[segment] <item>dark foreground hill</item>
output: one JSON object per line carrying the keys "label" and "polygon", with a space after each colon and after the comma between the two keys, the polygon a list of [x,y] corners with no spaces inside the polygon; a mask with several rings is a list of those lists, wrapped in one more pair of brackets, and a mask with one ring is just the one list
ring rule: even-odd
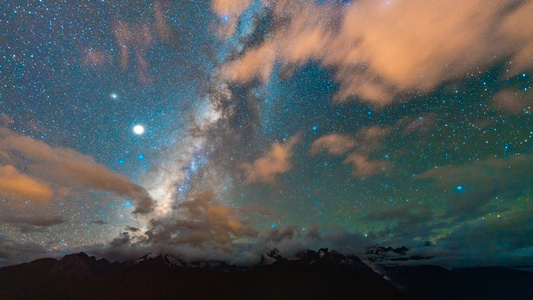
{"label": "dark foreground hill", "polygon": [[499,267],[486,267],[448,270],[438,266],[424,265],[426,266],[398,267],[392,267],[386,268],[389,277],[397,284],[405,288],[417,299],[432,299],[436,300],[455,299],[517,299],[533,299],[533,273],[514,269]]}
{"label": "dark foreground hill", "polygon": [[280,257],[274,257],[275,262],[248,269],[229,268],[222,263],[205,263],[185,265],[182,261],[165,256],[146,257],[130,263],[109,263],[106,259],[97,260],[82,253],[65,256],[62,260],[48,259],[41,259],[28,263],[0,269],[0,299],[174,299],[410,299],[406,294],[374,272],[357,258],[348,258],[334,252],[324,251],[320,252],[306,251],[299,260],[286,260]]}
{"label": "dark foreground hill", "polygon": [[265,255],[258,266],[247,268],[240,268],[219,262],[198,262],[188,263],[169,255],[148,255],[132,262],[112,263],[104,259],[97,260],[82,253],[68,255],[60,260],[46,258],[23,264],[0,269],[0,299],[213,299],[532,299],[533,273],[501,268],[486,268],[451,271],[435,266],[381,268],[373,266],[377,273],[356,257],[344,255],[321,248],[318,252],[308,250],[301,253],[296,260],[287,260],[274,251]]}

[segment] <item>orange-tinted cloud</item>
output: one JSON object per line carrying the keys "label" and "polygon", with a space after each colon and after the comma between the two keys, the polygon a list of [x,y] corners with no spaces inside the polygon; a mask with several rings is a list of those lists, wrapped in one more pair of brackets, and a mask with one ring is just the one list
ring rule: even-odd
{"label": "orange-tinted cloud", "polygon": [[236,208],[224,206],[216,203],[215,194],[211,189],[198,194],[181,204],[177,208],[177,214],[166,218],[156,219],[151,221],[152,229],[147,232],[149,242],[159,245],[181,245],[188,244],[197,247],[208,247],[212,246],[216,248],[227,245],[236,238],[247,237],[255,237],[258,233],[251,225],[241,220]]}
{"label": "orange-tinted cloud", "polygon": [[[124,20],[119,20],[113,23],[113,34],[119,49],[118,59],[121,67],[126,68],[133,62],[135,63],[136,75],[140,82],[149,85],[153,83],[153,78],[151,74],[149,61],[147,56],[151,47],[160,42],[167,42],[171,40],[175,34],[171,29],[167,20],[164,14],[164,9],[161,4],[155,2],[153,14],[154,13],[155,22],[132,23]],[[112,50],[108,49],[88,48],[82,54],[82,65],[97,66],[113,63]],[[130,58],[131,54],[135,55],[135,59]]]}
{"label": "orange-tinted cloud", "polygon": [[366,156],[354,153],[347,157],[344,162],[347,163],[352,164],[353,168],[352,172],[352,176],[359,178],[364,178],[372,176],[378,174],[387,172],[389,168],[389,163],[384,161],[376,160],[369,160]]}
{"label": "orange-tinted cloud", "polygon": [[252,164],[246,163],[241,164],[241,168],[247,172],[246,179],[247,183],[261,182],[274,185],[278,176],[292,170],[291,162],[293,147],[297,144],[300,139],[300,135],[295,135],[289,139],[286,143],[282,144],[278,143],[273,143],[270,150],[266,155],[255,160]]}
{"label": "orange-tinted cloud", "polygon": [[526,111],[531,111],[533,106],[533,90],[529,91],[520,91],[508,89],[504,89],[497,93],[494,97],[494,103],[503,110],[513,113],[518,113]]}
{"label": "orange-tinted cloud", "polygon": [[[325,66],[334,68],[341,87],[334,100],[338,102],[354,99],[371,103],[376,106],[383,107],[395,101],[398,95],[411,91],[430,92],[441,83],[462,77],[469,73],[478,74],[496,62],[510,57],[512,62],[511,71],[515,73],[531,70],[533,66],[533,3],[528,1],[500,0],[488,2],[481,0],[466,1],[454,0],[450,1],[408,0],[385,1],[362,0],[341,7],[328,4],[319,5],[312,3],[300,4],[287,1],[277,1],[274,5],[274,23],[280,25],[267,38],[265,42],[250,50],[237,59],[226,64],[221,73],[228,79],[234,81],[250,81],[256,78],[267,81],[275,63],[303,65],[310,61],[319,61]],[[265,61],[259,61],[259,54],[265,55]]]}
{"label": "orange-tinted cloud", "polygon": [[220,17],[237,16],[241,14],[249,7],[252,2],[251,0],[213,0],[211,3],[211,7],[214,12]]}
{"label": "orange-tinted cloud", "polygon": [[391,131],[390,127],[371,126],[365,127],[359,130],[355,137],[339,134],[332,134],[324,136],[314,141],[308,154],[315,155],[324,152],[333,156],[338,156],[351,151],[353,152],[346,158],[344,162],[353,165],[352,176],[359,178],[363,178],[375,175],[381,173],[387,173],[391,165],[387,162],[379,160],[371,160],[367,157],[378,148]]}
{"label": "orange-tinted cloud", "polygon": [[428,134],[436,124],[435,118],[432,114],[427,115],[415,118],[406,117],[402,119],[396,123],[395,127],[399,127],[404,126],[403,131],[404,134],[418,133],[419,134]]}
{"label": "orange-tinted cloud", "polygon": [[170,39],[172,34],[170,28],[166,19],[163,12],[163,9],[159,3],[156,3],[154,7],[154,13],[156,21],[155,24],[155,28],[157,35],[158,38],[165,41]]}
{"label": "orange-tinted cloud", "polygon": [[4,113],[0,113],[0,124],[13,124],[14,122],[8,114]]}
{"label": "orange-tinted cloud", "polygon": [[2,196],[13,199],[15,201],[24,201],[28,200],[37,202],[38,203],[46,203],[50,201],[54,194],[49,184],[20,173],[14,166],[8,165],[6,166],[0,166],[0,198]]}
{"label": "orange-tinted cloud", "polygon": [[111,55],[102,50],[93,48],[87,48],[84,53],[82,60],[82,64],[88,66],[101,66],[106,64],[110,62],[111,60]]}
{"label": "orange-tinted cloud", "polygon": [[[6,128],[0,128],[0,163],[12,165],[13,169],[4,169],[4,172],[13,172],[14,168],[22,169],[19,165],[24,167],[25,173],[18,181],[42,187],[36,190],[45,195],[43,184],[59,190],[63,187],[68,187],[88,191],[94,189],[111,192],[119,196],[128,197],[137,203],[135,213],[146,213],[152,210],[152,200],[147,191],[142,187],[133,183],[124,175],[115,173],[106,167],[96,162],[92,157],[67,148],[52,147],[45,143],[34,139],[30,137],[17,134]],[[41,185],[35,185],[38,179]],[[35,182],[29,182],[33,177]],[[16,190],[13,184],[11,190]]]}
{"label": "orange-tinted cloud", "polygon": [[337,156],[345,153],[354,148],[356,144],[356,139],[348,135],[336,134],[331,134],[321,137],[314,141],[309,152],[312,155],[316,155],[320,153],[325,152],[330,155]]}

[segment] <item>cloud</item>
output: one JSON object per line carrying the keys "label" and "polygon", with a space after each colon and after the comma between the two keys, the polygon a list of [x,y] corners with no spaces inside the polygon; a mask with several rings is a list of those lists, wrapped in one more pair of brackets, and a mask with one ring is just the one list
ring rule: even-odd
{"label": "cloud", "polygon": [[292,227],[287,227],[280,231],[279,229],[275,228],[269,231],[266,237],[265,238],[266,241],[271,241],[277,243],[285,239],[292,239],[295,233],[295,229]]}
{"label": "cloud", "polygon": [[371,126],[363,128],[358,132],[357,137],[358,141],[357,143],[356,152],[363,154],[369,154],[377,149],[384,139],[388,136],[391,131],[390,127]]}
{"label": "cloud", "polygon": [[5,223],[19,225],[27,225],[41,227],[48,227],[63,224],[67,222],[60,216],[52,216],[48,217],[36,216],[29,217],[27,216],[23,217],[17,216],[9,216],[4,218],[1,220]]}
{"label": "cloud", "polygon": [[320,153],[325,152],[330,155],[337,156],[343,154],[347,152],[351,149],[355,147],[357,141],[352,137],[347,135],[337,134],[332,134],[321,137],[314,141],[309,152],[312,155],[316,155]]}
{"label": "cloud", "polygon": [[388,241],[390,243],[395,243],[398,245],[405,245],[410,243],[414,240],[428,240],[432,235],[434,230],[442,228],[445,222],[441,220],[437,220],[433,212],[425,206],[413,205],[408,204],[394,209],[388,209],[372,212],[363,217],[364,220],[370,222],[380,222],[386,225],[385,227],[376,232],[377,236]]}
{"label": "cloud", "polygon": [[512,113],[520,113],[526,111],[531,111],[531,107],[533,104],[533,91],[521,91],[509,89],[503,89],[497,93],[494,97],[494,103],[498,106],[503,110]]}
{"label": "cloud", "polygon": [[14,122],[13,120],[8,114],[4,113],[0,113],[0,124],[13,124]]}
{"label": "cloud", "polygon": [[125,229],[126,230],[132,232],[138,232],[141,230],[138,228],[130,226],[126,226]]}
{"label": "cloud", "polygon": [[216,14],[220,17],[238,16],[241,14],[251,5],[252,1],[250,0],[213,0],[211,3],[211,7]]}
{"label": "cloud", "polygon": [[24,216],[18,216],[11,211],[9,214],[4,214],[0,215],[0,222],[6,224],[14,225],[19,229],[21,233],[27,233],[44,232],[50,227],[59,225],[67,223],[63,217],[59,216],[45,216],[34,214],[27,214]]}
{"label": "cloud", "polygon": [[[251,265],[259,263],[262,255],[276,247],[285,258],[293,258],[301,251],[307,249],[331,248],[343,253],[356,254],[363,254],[367,246],[375,244],[375,241],[360,234],[337,228],[320,228],[317,224],[307,231],[291,226],[281,229],[273,229],[261,235],[249,224],[241,220],[242,216],[237,209],[221,206],[217,202],[212,191],[205,191],[186,201],[186,205],[182,206],[171,216],[160,217],[151,221],[151,228],[145,233],[123,231],[109,244],[84,247],[81,251],[110,259],[127,260],[138,258],[149,252],[157,254],[170,254],[175,255],[186,261],[202,261],[217,260],[236,265]],[[212,207],[223,213],[209,213]],[[236,227],[231,222],[243,224]]]}
{"label": "cloud", "polygon": [[515,250],[521,248],[526,248],[533,247],[533,224],[531,224],[530,218],[532,211],[530,206],[525,212],[516,212],[510,215],[502,215],[504,216],[488,219],[481,219],[465,224],[438,241],[441,245],[451,249],[458,248],[468,248],[466,252],[484,252],[485,255],[492,255],[496,257],[498,252]]}
{"label": "cloud", "polygon": [[352,154],[346,158],[344,162],[353,165],[352,176],[359,178],[364,178],[378,174],[388,172],[390,165],[388,162],[377,160],[369,160],[368,157],[358,154]]}
{"label": "cloud", "polygon": [[[262,44],[250,49],[223,66],[221,74],[230,81],[249,82],[256,78],[268,81],[276,63],[287,65],[303,65],[311,61],[319,61],[323,66],[336,69],[336,79],[341,85],[334,101],[340,102],[355,99],[381,107],[391,104],[401,95],[410,92],[429,92],[442,83],[462,77],[469,73],[479,73],[497,62],[507,59],[512,62],[511,71],[515,73],[531,70],[533,66],[533,25],[530,17],[533,13],[533,4],[529,1],[499,0],[488,3],[482,0],[466,1],[455,0],[443,2],[410,0],[383,1],[363,0],[344,5],[317,4],[313,2],[299,3],[288,1],[278,1],[269,4],[273,10],[273,31]],[[242,6],[238,9],[234,13],[242,11]]]}
{"label": "cloud", "polygon": [[[222,205],[216,198],[213,190],[207,190],[193,196],[174,208],[173,213],[152,219],[149,224],[150,228],[146,232],[126,230],[118,235],[109,245],[95,245],[79,250],[97,255],[120,260],[137,258],[149,252],[156,253],[177,255],[186,261],[198,261],[221,260],[230,264],[245,265],[255,264],[259,262],[262,255],[276,247],[284,257],[292,257],[300,251],[307,249],[316,249],[327,247],[346,253],[364,253],[364,249],[375,242],[358,233],[349,232],[343,229],[335,228],[321,228],[315,225],[308,234],[296,227],[289,226],[282,229],[272,229],[260,235],[257,229],[244,220],[250,212],[248,209],[243,210]],[[260,214],[259,210],[254,209],[254,213]]]}
{"label": "cloud", "polygon": [[275,185],[277,176],[286,173],[292,169],[291,162],[290,162],[293,154],[292,152],[294,147],[300,139],[300,135],[298,134],[289,139],[288,141],[282,144],[276,142],[272,144],[270,151],[266,155],[255,160],[252,164],[246,163],[241,164],[240,167],[247,172],[246,179],[246,183],[260,182]]}
{"label": "cloud", "polygon": [[0,166],[0,197],[6,197],[21,201],[29,200],[39,203],[46,203],[50,201],[54,194],[50,187],[50,185],[44,182],[32,178],[20,173],[13,165],[9,165],[5,166]]}
{"label": "cloud", "polygon": [[83,55],[82,61],[82,65],[87,66],[100,66],[104,65],[108,63],[112,60],[111,54],[99,49],[91,48],[87,48],[82,55]]}
{"label": "cloud", "polygon": [[533,13],[533,4],[530,0],[525,2],[513,2],[520,5],[516,9],[510,10],[504,21],[501,25],[500,31],[498,33],[505,36],[509,36],[512,41],[513,52],[512,59],[512,64],[510,68],[511,74],[517,74],[522,72],[525,70],[533,70],[533,61],[532,57],[533,49],[533,20],[531,16]]}
{"label": "cloud", "polygon": [[[125,69],[131,64],[135,64],[137,78],[141,83],[149,85],[153,83],[154,80],[150,70],[150,61],[148,57],[153,46],[160,42],[167,42],[171,40],[176,33],[172,31],[168,23],[164,14],[164,9],[160,3],[153,5],[153,22],[147,22],[131,23],[125,20],[119,20],[114,23],[112,28],[115,39],[118,46],[118,59],[121,67]],[[114,63],[114,49],[109,49],[105,50],[96,48],[86,48],[82,54],[82,64],[85,65],[99,66]],[[134,60],[129,56],[134,54]]]}
{"label": "cloud", "polygon": [[151,229],[146,232],[147,238],[146,242],[154,245],[171,246],[188,244],[192,246],[201,248],[203,247],[220,249],[229,245],[235,238],[254,237],[259,233],[249,224],[239,219],[238,209],[217,204],[215,200],[215,194],[211,189],[196,195],[191,199],[184,202],[178,206],[176,212],[170,216],[156,219],[150,221]]}
{"label": "cloud", "polygon": [[[111,192],[116,195],[130,198],[137,204],[134,213],[147,213],[151,211],[153,202],[147,191],[142,187],[133,183],[125,176],[114,172],[95,161],[92,157],[67,148],[52,147],[41,141],[36,140],[26,136],[19,135],[6,128],[0,128],[0,163],[9,165],[0,169],[0,176],[6,179],[8,175],[10,180],[1,181],[0,188],[5,192],[38,199],[48,199],[52,197],[50,189],[68,187],[88,191],[94,189]],[[20,174],[17,170],[24,169],[26,174]]]}
{"label": "cloud", "polygon": [[478,219],[455,226],[453,230],[435,241],[435,243],[428,246],[414,247],[409,250],[409,255],[431,256],[434,264],[446,265],[452,267],[461,267],[489,265],[506,266],[528,265],[533,257],[533,245],[532,241],[533,231],[533,226],[530,221],[531,207],[527,206],[499,217]]}
{"label": "cloud", "polygon": [[415,118],[405,117],[396,123],[395,127],[406,126],[403,129],[403,134],[407,135],[412,133],[423,134],[429,134],[436,124],[435,118],[432,114],[427,115]]}
{"label": "cloud", "polygon": [[13,240],[4,238],[0,235],[0,266],[5,266],[29,261],[36,258],[43,257],[47,254],[49,254],[49,252],[43,245],[32,242],[19,243]]}
{"label": "cloud", "polygon": [[95,220],[90,222],[93,224],[102,225],[104,225],[108,224],[108,222],[101,220]]}
{"label": "cloud", "polygon": [[360,129],[355,138],[348,135],[332,134],[321,137],[313,142],[309,154],[314,155],[325,152],[333,156],[339,156],[353,149],[353,152],[346,158],[344,162],[353,166],[352,176],[359,178],[364,178],[386,172],[390,169],[390,163],[379,160],[371,160],[367,157],[377,149],[384,139],[391,131],[390,127],[371,126]]}
{"label": "cloud", "polygon": [[529,155],[521,155],[508,158],[496,158],[478,161],[460,166],[454,166],[434,168],[427,171],[417,176],[416,179],[434,179],[440,184],[442,188],[453,193],[449,200],[448,215],[459,217],[463,215],[468,215],[480,210],[487,202],[497,196],[514,196],[527,191],[533,188],[533,156]]}

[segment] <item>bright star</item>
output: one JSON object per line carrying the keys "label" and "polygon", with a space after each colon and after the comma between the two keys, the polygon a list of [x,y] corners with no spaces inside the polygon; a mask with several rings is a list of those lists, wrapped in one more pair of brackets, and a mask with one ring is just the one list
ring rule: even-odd
{"label": "bright star", "polygon": [[133,128],[133,132],[138,135],[142,135],[143,134],[145,130],[143,126],[141,125],[135,125]]}
{"label": "bright star", "polygon": [[112,99],[117,99],[118,98],[118,94],[114,93],[111,93],[110,96]]}

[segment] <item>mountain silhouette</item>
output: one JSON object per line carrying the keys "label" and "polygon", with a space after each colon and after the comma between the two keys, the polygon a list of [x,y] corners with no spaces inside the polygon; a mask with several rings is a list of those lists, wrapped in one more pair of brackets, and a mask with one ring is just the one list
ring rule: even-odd
{"label": "mountain silhouette", "polygon": [[82,253],[68,255],[59,260],[48,258],[39,259],[29,263],[0,268],[0,299],[195,299],[533,299],[533,273],[505,268],[476,268],[451,271],[437,266],[421,266],[413,267],[401,266],[389,267],[376,265],[368,260],[364,261],[355,256],[348,256],[323,247],[317,251],[305,250],[296,255],[296,259],[285,259],[276,248],[265,253],[258,265],[241,267],[217,261],[197,261],[187,262],[173,255],[150,253],[133,261],[111,263],[105,259],[97,259]]}

